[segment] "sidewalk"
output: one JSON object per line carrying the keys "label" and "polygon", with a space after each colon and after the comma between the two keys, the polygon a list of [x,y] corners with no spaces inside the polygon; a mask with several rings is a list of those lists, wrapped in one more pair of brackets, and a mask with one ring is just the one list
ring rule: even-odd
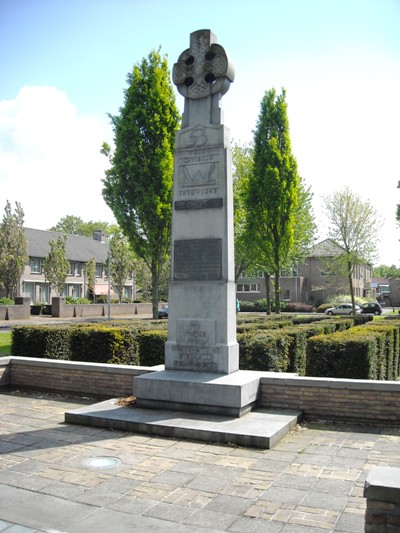
{"label": "sidewalk", "polygon": [[[161,438],[65,424],[64,412],[92,402],[88,400],[36,393],[0,393],[0,532],[29,533],[36,531],[76,533],[124,532],[209,532],[318,533],[337,532],[360,533],[364,531],[365,500],[362,495],[365,477],[372,465],[400,467],[400,430],[317,423],[301,426],[286,436],[270,451]],[[111,461],[110,467],[104,464],[105,459]]]}

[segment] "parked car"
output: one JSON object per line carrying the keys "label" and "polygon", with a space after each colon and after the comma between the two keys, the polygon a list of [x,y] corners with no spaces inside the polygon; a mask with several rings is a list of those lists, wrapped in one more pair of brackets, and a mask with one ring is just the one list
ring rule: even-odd
{"label": "parked car", "polygon": [[381,315],[383,311],[381,305],[377,302],[370,302],[361,305],[361,313],[366,314],[370,314]]}
{"label": "parked car", "polygon": [[164,318],[168,318],[168,305],[163,305],[161,309],[158,312],[158,318],[160,319]]}
{"label": "parked car", "polygon": [[[341,304],[336,307],[329,308],[325,310],[325,314],[332,316],[333,315],[352,315],[353,313],[353,309],[352,304],[347,303],[345,304]],[[361,309],[357,304],[355,307],[355,311],[356,315],[361,313]]]}

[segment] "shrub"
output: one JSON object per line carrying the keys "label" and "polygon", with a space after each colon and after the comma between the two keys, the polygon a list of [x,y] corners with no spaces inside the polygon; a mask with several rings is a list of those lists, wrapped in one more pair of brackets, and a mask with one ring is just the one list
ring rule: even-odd
{"label": "shrub", "polygon": [[77,297],[67,296],[65,300],[66,302],[66,304],[91,304],[91,302],[89,299],[81,297]]}
{"label": "shrub", "polygon": [[303,312],[304,313],[311,313],[315,312],[315,308],[314,306],[299,302],[288,302],[285,310],[286,312],[295,313]]}
{"label": "shrub", "polygon": [[308,339],[307,344],[307,367],[306,372],[307,376],[355,379],[376,379],[377,340],[376,336],[366,333],[358,335],[350,335],[346,332],[338,332],[328,335],[319,335]]}
{"label": "shrub", "polygon": [[15,304],[14,300],[11,299],[6,297],[2,297],[1,299],[0,297],[0,305],[5,305],[3,306],[10,305],[15,305]]}
{"label": "shrub", "polygon": [[270,333],[263,332],[256,335],[250,334],[244,334],[238,335],[239,348],[240,352],[240,368],[244,370],[272,371],[279,372],[286,372],[289,366],[289,344],[293,342],[292,338],[279,332],[279,334],[274,332]]}
{"label": "shrub", "polygon": [[69,360],[71,355],[70,346],[70,341],[72,330],[70,326],[63,326],[52,327],[46,326],[22,326],[13,328],[12,333],[12,339],[11,352],[13,356],[30,357]]}
{"label": "shrub", "polygon": [[139,332],[137,339],[140,365],[145,366],[152,366],[164,364],[165,359],[164,348],[168,335],[167,330],[147,330]]}
{"label": "shrub", "polygon": [[139,365],[139,361],[137,340],[137,336],[135,331],[129,328],[117,327],[102,324],[83,327],[73,328],[71,336],[71,360],[113,364]]}

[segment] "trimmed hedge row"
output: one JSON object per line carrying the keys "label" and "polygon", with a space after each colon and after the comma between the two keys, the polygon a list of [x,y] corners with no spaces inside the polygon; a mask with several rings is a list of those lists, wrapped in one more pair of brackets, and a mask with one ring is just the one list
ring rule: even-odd
{"label": "trimmed hedge row", "polygon": [[[365,317],[360,321],[350,318],[327,318],[314,321],[283,318],[260,317],[256,319],[239,321],[237,337],[240,351],[240,368],[248,370],[291,372],[301,375],[362,379],[397,380],[400,375],[400,321],[372,321],[372,317]],[[12,354],[17,356],[40,357],[106,363],[152,366],[164,364],[164,345],[167,338],[167,323],[162,321],[115,322],[54,326],[23,326],[13,329]],[[355,325],[355,322],[369,322],[363,326]]]}
{"label": "trimmed hedge row", "polygon": [[306,375],[316,377],[325,377],[378,380],[397,380],[400,375],[399,351],[400,347],[400,321],[391,323],[372,322],[362,327],[356,326],[344,331],[339,331],[326,335],[319,335],[309,338],[307,342],[307,360]]}

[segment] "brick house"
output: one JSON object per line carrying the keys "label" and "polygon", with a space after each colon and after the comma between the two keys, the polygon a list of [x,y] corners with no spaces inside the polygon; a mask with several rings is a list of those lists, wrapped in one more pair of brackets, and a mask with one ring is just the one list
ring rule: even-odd
{"label": "brick house", "polygon": [[[322,303],[332,296],[349,293],[348,281],[346,276],[336,275],[329,271],[329,265],[335,257],[343,253],[343,248],[330,239],[326,239],[314,246],[304,262],[298,264],[296,268],[281,273],[280,281],[281,287],[281,297],[284,301],[297,302],[316,305]],[[266,289],[265,280],[261,272],[254,278],[240,277],[237,284],[237,296],[240,301],[255,301],[266,297]],[[372,265],[366,264],[359,264],[355,269],[353,276],[353,283],[355,296],[364,297],[375,297],[371,284]],[[273,286],[270,293],[273,294]]]}
{"label": "brick house", "polygon": [[[66,280],[64,290],[64,296],[81,297],[88,297],[88,291],[86,283],[85,266],[86,262],[93,258],[96,262],[96,280],[94,292],[96,296],[108,294],[107,260],[109,251],[109,247],[105,239],[104,231],[99,230],[94,232],[93,238],[74,235],[67,235],[66,246],[66,256],[70,264],[70,271]],[[50,288],[49,284],[45,279],[42,268],[44,259],[50,251],[50,246],[49,242],[58,238],[60,233],[51,231],[47,231],[28,228],[24,228],[29,260],[21,277],[18,292],[18,296],[29,297],[32,303],[50,303],[52,297],[57,295]],[[126,283],[124,290],[124,297],[133,300],[135,293],[135,283],[132,276]]]}

